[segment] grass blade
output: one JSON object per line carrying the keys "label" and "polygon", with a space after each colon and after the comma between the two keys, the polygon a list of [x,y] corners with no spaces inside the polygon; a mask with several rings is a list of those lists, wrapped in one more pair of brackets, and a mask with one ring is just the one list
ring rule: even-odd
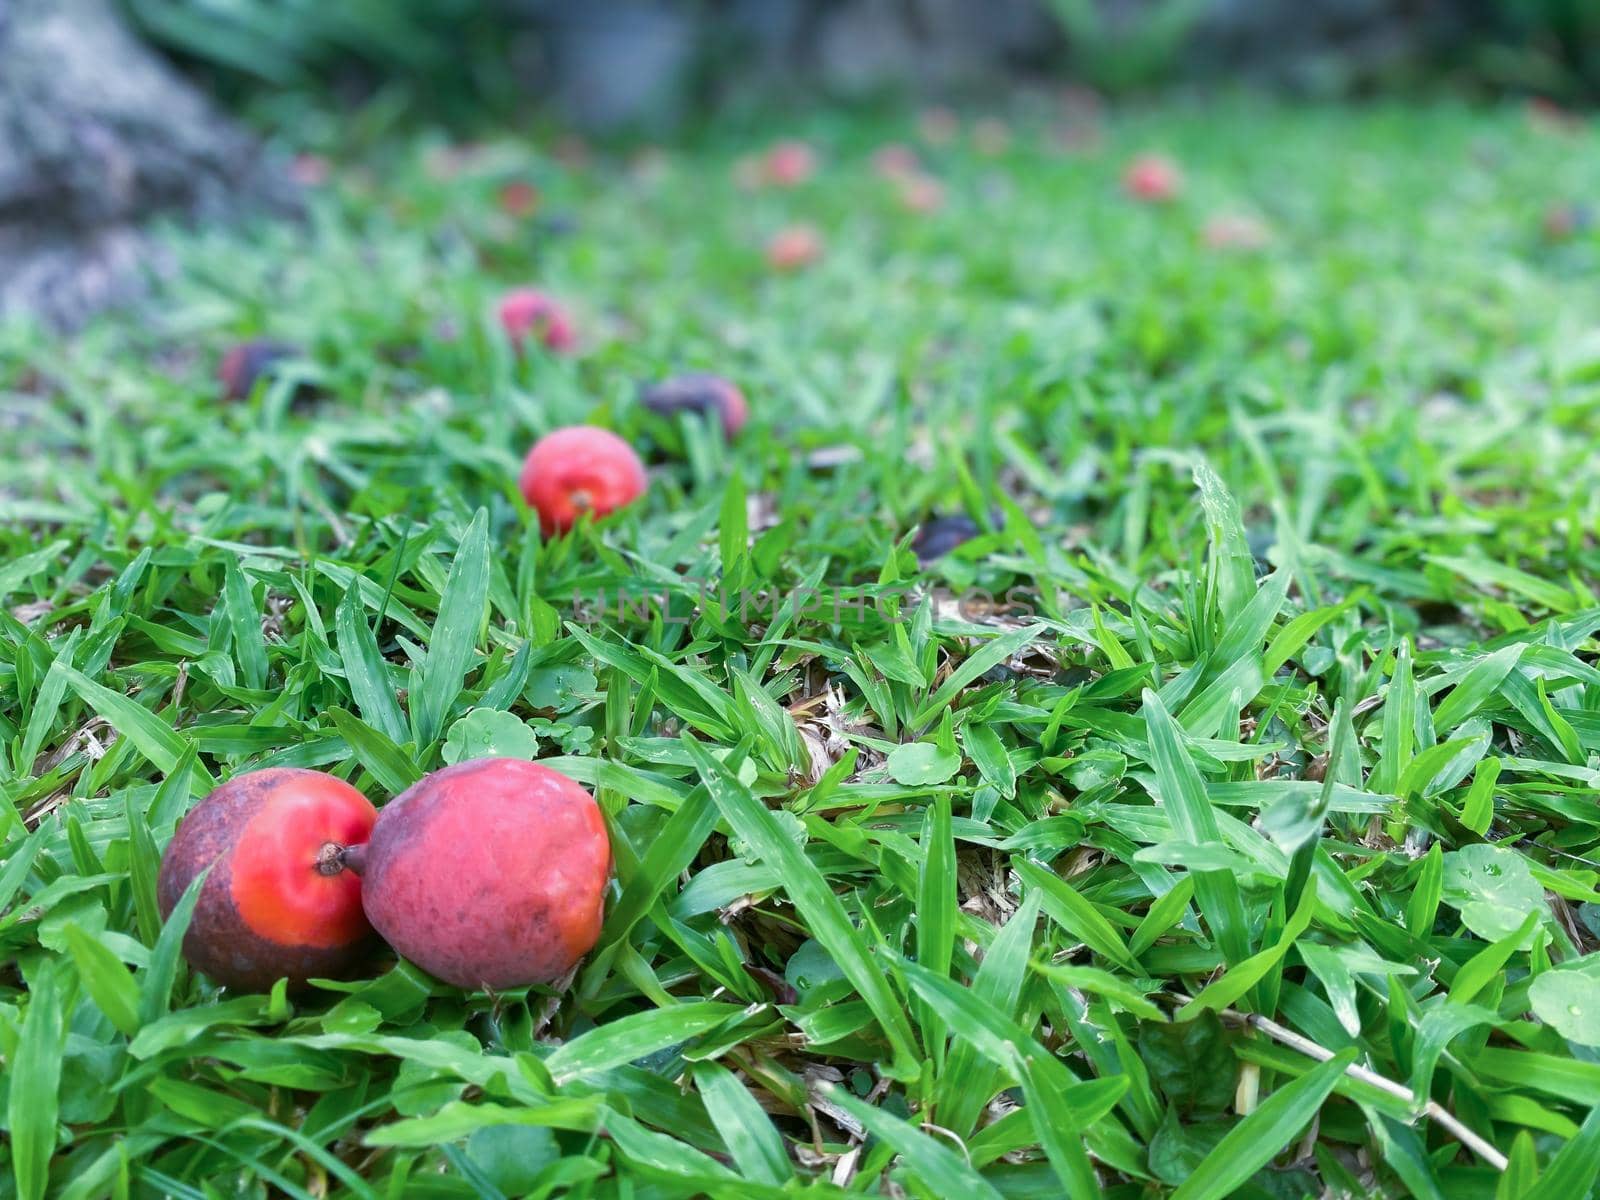
{"label": "grass blade", "polygon": [[1223,1200],[1277,1155],[1312,1118],[1339,1082],[1346,1067],[1356,1060],[1357,1050],[1347,1049],[1282,1087],[1230,1130],[1173,1194],[1172,1200]]}
{"label": "grass blade", "polygon": [[1002,1200],[1001,1193],[978,1173],[966,1159],[902,1119],[858,1099],[846,1090],[830,1084],[822,1084],[820,1090],[825,1097],[855,1118],[875,1136],[894,1149],[911,1172],[935,1195],[943,1197],[961,1197],[973,1200]]}
{"label": "grass blade", "polygon": [[792,903],[870,1008],[890,1042],[894,1058],[890,1069],[899,1077],[910,1078],[920,1073],[912,1032],[900,1004],[885,979],[881,962],[876,962],[860,931],[852,924],[840,900],[813,863],[778,824],[770,811],[696,739],[683,739],[714,802],[737,834],[757,852],[761,860],[777,869]]}
{"label": "grass blade", "polygon": [[417,748],[429,746],[438,738],[450,709],[460,693],[472,661],[487,607],[490,576],[488,547],[487,510],[479,508],[462,538],[442,593],[425,660],[411,694],[412,731]]}
{"label": "grass blade", "polygon": [[[1220,830],[1203,781],[1182,741],[1177,725],[1155,693],[1147,689],[1143,692],[1143,710],[1147,725],[1151,756],[1161,790],[1163,804],[1177,836],[1199,845],[1222,841]],[[1249,955],[1250,936],[1236,877],[1226,871],[1195,872],[1195,884],[1199,905],[1229,962],[1240,963]]]}
{"label": "grass blade", "polygon": [[62,1061],[66,1029],[65,999],[55,963],[45,962],[36,971],[9,1073],[8,1123],[11,1145],[12,1164],[19,1200],[42,1200],[47,1188],[49,1168],[56,1141]]}

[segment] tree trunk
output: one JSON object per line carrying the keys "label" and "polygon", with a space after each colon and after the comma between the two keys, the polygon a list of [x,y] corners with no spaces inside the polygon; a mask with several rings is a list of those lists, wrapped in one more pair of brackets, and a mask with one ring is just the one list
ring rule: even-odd
{"label": "tree trunk", "polygon": [[140,230],[154,216],[215,219],[264,202],[275,205],[291,203],[292,191],[285,174],[269,170],[256,144],[124,28],[109,0],[0,0],[0,315],[28,312],[57,327],[76,324],[92,311],[137,295],[160,259]]}

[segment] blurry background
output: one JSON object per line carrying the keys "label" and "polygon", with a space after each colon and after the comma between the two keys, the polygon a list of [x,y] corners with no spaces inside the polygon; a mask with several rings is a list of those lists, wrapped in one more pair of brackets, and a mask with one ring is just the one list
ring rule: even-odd
{"label": "blurry background", "polygon": [[1156,92],[1205,94],[1245,89],[1319,100],[1372,96],[1533,97],[1554,120],[1559,106],[1589,103],[1600,95],[1600,4],[1593,0],[341,0],[0,0],[0,280],[0,315],[21,312],[64,327],[133,292],[153,253],[145,231],[154,215],[213,221],[260,209],[293,210],[297,185],[318,180],[284,170],[284,154],[263,154],[260,135],[277,150],[342,156],[402,129],[575,131],[595,137],[681,133],[698,119],[898,99],[989,100],[1012,95],[1123,100]]}
{"label": "blurry background", "polygon": [[123,0],[138,30],[233,98],[267,103],[286,89],[311,89],[359,99],[382,92],[459,120],[536,99],[552,100],[565,118],[589,128],[662,125],[713,105],[776,95],[862,97],[897,89],[981,88],[998,82],[1069,78],[1112,94],[1188,82],[1260,84],[1323,97],[1444,85],[1479,92],[1526,90],[1565,100],[1593,98],[1600,86],[1600,4],[1590,0],[344,0]]}

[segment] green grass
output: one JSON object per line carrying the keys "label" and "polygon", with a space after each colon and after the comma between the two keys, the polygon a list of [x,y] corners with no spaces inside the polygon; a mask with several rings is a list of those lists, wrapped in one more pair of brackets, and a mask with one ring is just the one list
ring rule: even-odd
{"label": "green grass", "polygon": [[[819,114],[803,124],[825,167],[797,191],[745,194],[730,181],[735,157],[795,128],[759,123],[706,131],[658,160],[610,150],[575,169],[512,137],[447,177],[438,146],[389,144],[344,162],[304,224],[178,237],[178,264],[149,320],[107,318],[68,342],[15,326],[0,334],[0,917],[1,1195],[52,1196],[646,1197],[856,1193],[927,1196],[1580,1197],[1600,1173],[1600,859],[1600,582],[1600,239],[1542,240],[1543,208],[1595,192],[1600,144],[1532,129],[1516,111],[1272,109],[1115,113],[1097,151],[1063,154],[1035,113],[998,158],[962,145],[924,152],[950,193],[937,215],[905,216],[867,161],[881,140],[914,137],[911,118]],[[378,802],[483,738],[527,752],[593,786],[612,826],[618,876],[601,942],[567,994],[463,995],[404,965],[297,995],[233,996],[188,973],[154,907],[154,869],[179,816],[216,781],[270,763],[336,771]],[[652,456],[651,492],[619,520],[543,545],[513,486],[518,459],[538,433],[577,420],[612,426]],[[752,397],[753,424],[735,444],[639,410],[637,383],[685,368],[728,373]],[[585,333],[577,359],[510,355],[486,317],[499,288],[534,280],[571,300]],[[297,406],[286,383],[227,406],[210,375],[224,346],[253,333],[302,341],[325,398]],[[1145,147],[1179,155],[1189,188],[1166,209],[1121,200],[1119,166]],[[824,230],[830,253],[812,271],[774,278],[760,262],[764,238],[800,218]],[[989,532],[922,572],[907,539],[928,514],[966,510]],[[1213,212],[1261,215],[1276,237],[1257,254],[1207,250],[1197,230]],[[570,231],[499,214],[498,183],[526,175]]]}

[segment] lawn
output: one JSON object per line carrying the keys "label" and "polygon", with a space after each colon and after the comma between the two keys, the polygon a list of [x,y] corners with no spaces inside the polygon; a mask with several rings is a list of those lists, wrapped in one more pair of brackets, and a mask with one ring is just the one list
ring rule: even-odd
{"label": "lawn", "polygon": [[[331,172],[302,221],[170,234],[172,272],[142,316],[105,317],[69,341],[12,325],[0,339],[0,1023],[0,1196],[731,1197],[855,1193],[938,1197],[1581,1197],[1600,1174],[1600,827],[1600,291],[1600,235],[1546,236],[1546,210],[1597,192],[1600,140],[1508,107],[1275,108],[1239,102],[1110,112],[1088,145],[1036,108],[1009,113],[1009,132],[927,145],[909,112],[727,120],[666,147],[576,146],[551,134],[492,137],[473,149],[328,124]],[[539,758],[593,788],[611,827],[616,876],[599,945],[567,989],[465,994],[389,957],[355,980],[239,996],[186,969],[156,907],[154,872],[179,817],[220,781],[263,765],[311,766],[343,776],[379,805],[429,770],[487,752]],[[537,435],[579,421],[614,428],[650,462],[648,495],[611,519],[545,542],[515,487],[521,457]],[[753,417],[738,438],[641,408],[639,385],[685,369],[722,372],[746,391]],[[575,312],[579,354],[513,353],[491,317],[500,291],[533,282]],[[303,366],[238,403],[221,399],[215,362],[238,339],[269,334],[304,346]],[[817,147],[817,175],[792,189],[741,187],[739,159],[794,135]],[[936,212],[908,212],[871,158],[888,141],[909,141],[946,191]],[[1122,167],[1151,149],[1179,160],[1185,188],[1165,205],[1125,198]],[[920,566],[910,538],[929,517],[967,513],[980,535]],[[776,274],[762,247],[795,221],[820,231],[821,261]],[[1202,230],[1221,214],[1251,215],[1271,236],[1262,248],[1210,246]],[[503,211],[508,181],[538,187],[533,216]]]}

